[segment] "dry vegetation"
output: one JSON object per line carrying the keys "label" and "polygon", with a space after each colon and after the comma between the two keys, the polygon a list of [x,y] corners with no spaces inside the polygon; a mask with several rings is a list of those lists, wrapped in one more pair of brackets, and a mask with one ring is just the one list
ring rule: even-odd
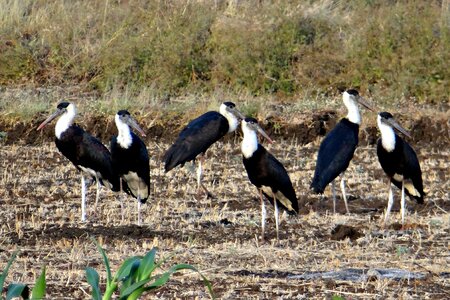
{"label": "dry vegetation", "polygon": [[271,95],[293,102],[299,102],[321,95],[336,95],[339,89],[354,87],[377,98],[396,102],[403,98],[413,102],[444,103],[448,101],[449,55],[449,26],[450,18],[448,1],[346,1],[330,0],[293,2],[287,1],[177,1],[112,0],[68,1],[1,0],[0,17],[0,84],[19,86],[77,86],[81,91],[95,93],[98,98],[114,96],[117,102],[130,97],[133,104],[156,102],[162,104],[176,96],[205,94],[214,95],[219,90],[236,97],[241,95],[264,96]]}
{"label": "dry vegetation", "polygon": [[[361,298],[442,299],[450,296],[449,267],[449,196],[448,163],[449,151],[428,146],[417,149],[424,173],[424,179],[428,194],[424,208],[409,201],[406,230],[397,228],[398,216],[394,214],[393,225],[383,229],[380,222],[387,197],[386,181],[376,159],[373,146],[360,146],[347,174],[351,215],[330,215],[331,202],[310,194],[308,188],[314,166],[314,158],[320,139],[301,147],[293,140],[280,140],[269,149],[287,166],[300,200],[301,215],[285,219],[281,226],[281,242],[276,243],[273,217],[269,212],[268,243],[258,243],[260,216],[259,205],[254,188],[247,180],[238,148],[240,137],[236,136],[212,147],[208,155],[205,179],[215,199],[196,199],[195,180],[188,166],[167,174],[163,173],[160,157],[167,145],[153,139],[147,142],[151,156],[152,195],[143,211],[144,227],[135,226],[135,202],[129,198],[125,221],[121,222],[118,195],[107,191],[102,192],[101,205],[96,213],[89,212],[89,224],[80,223],[80,190],[79,175],[68,161],[57,152],[53,144],[46,143],[40,146],[5,146],[0,149],[0,197],[2,201],[0,245],[1,268],[14,249],[20,249],[21,253],[10,271],[7,281],[34,282],[42,266],[47,265],[48,298],[88,298],[90,292],[84,276],[84,267],[91,266],[104,272],[99,254],[89,237],[94,236],[104,245],[112,262],[113,270],[127,256],[144,253],[154,246],[158,246],[160,255],[174,254],[169,263],[192,263],[211,280],[218,297],[225,299],[324,298],[339,295],[347,299]],[[378,268],[397,268],[426,275],[421,279],[378,279],[374,277],[358,282],[334,279],[295,279],[290,276],[305,274],[312,271],[330,271],[351,268],[366,270]],[[197,274],[186,272],[174,277],[168,285],[149,298],[167,299],[180,298],[209,298]],[[350,225],[360,233],[342,240],[335,240],[331,230],[338,224]],[[95,189],[90,189],[87,200],[95,198]],[[343,213],[344,209],[340,201],[339,212]],[[393,208],[398,210],[398,201]]]}

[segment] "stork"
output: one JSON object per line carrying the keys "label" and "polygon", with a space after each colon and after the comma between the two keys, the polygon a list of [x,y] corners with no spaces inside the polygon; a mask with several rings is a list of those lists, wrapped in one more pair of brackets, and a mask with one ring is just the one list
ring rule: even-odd
{"label": "stork", "polygon": [[409,133],[398,123],[395,120],[391,114],[387,112],[380,112],[377,117],[377,124],[382,136],[377,143],[377,155],[381,166],[389,179],[389,185],[388,206],[386,211],[384,223],[387,222],[393,203],[393,198],[392,183],[401,190],[401,216],[403,225],[405,217],[405,192],[410,198],[415,200],[420,204],[424,204],[424,195],[421,168],[416,153],[410,145],[395,133],[394,128],[406,136],[410,137]]}
{"label": "stork", "polygon": [[81,221],[86,221],[86,177],[92,181],[96,181],[97,185],[97,189],[95,207],[96,209],[99,198],[100,185],[106,186],[114,191],[119,191],[119,177],[114,173],[112,164],[111,155],[107,148],[97,139],[92,136],[79,127],[73,124],[77,111],[75,104],[67,102],[62,102],[57,105],[57,110],[38,126],[37,130],[41,130],[44,126],[60,115],[55,127],[55,134],[56,136],[55,143],[59,151],[74,164],[77,169],[81,171],[81,186],[82,190],[81,213]]}
{"label": "stork", "polygon": [[173,145],[168,149],[164,155],[165,167],[165,173],[179,165],[184,165],[186,162],[195,160],[198,155],[197,183],[199,194],[203,190],[206,195],[210,195],[207,189],[202,183],[202,165],[204,161],[204,155],[208,148],[226,134],[235,131],[239,123],[239,119],[243,119],[243,115],[235,108],[235,104],[231,102],[223,102],[220,107],[219,112],[214,111],[210,111],[189,122],[187,126],[182,130]]}
{"label": "stork", "polygon": [[[141,203],[145,203],[150,193],[150,178],[149,157],[147,149],[143,141],[129,129],[131,127],[137,130],[141,135],[145,137],[145,133],[131,116],[129,112],[125,110],[120,110],[115,116],[115,123],[119,133],[111,139],[111,151],[113,167],[118,176],[120,176],[121,187],[127,194],[131,195],[137,199],[137,203],[138,225],[141,225]],[[122,207],[122,218],[123,216],[123,205]]]}
{"label": "stork", "polygon": [[356,90],[352,89],[343,92],[343,101],[348,111],[347,116],[340,121],[325,137],[320,146],[316,163],[315,173],[311,185],[311,189],[316,193],[323,193],[327,185],[332,181],[333,205],[333,212],[336,213],[336,197],[334,181],[336,177],[340,175],[341,179],[340,186],[344,201],[347,214],[349,212],[345,190],[345,183],[344,174],[349,165],[358,144],[358,133],[361,122],[361,118],[358,107],[358,103],[371,110],[373,110],[371,106],[362,98]]}
{"label": "stork", "polygon": [[261,133],[271,144],[272,140],[270,138],[258,124],[257,120],[253,118],[247,117],[242,121],[241,126],[244,135],[241,147],[243,158],[243,163],[247,172],[250,182],[258,188],[261,205],[261,224],[262,234],[261,239],[264,240],[266,211],[263,195],[274,205],[274,213],[276,225],[276,231],[277,241],[279,238],[279,230],[278,207],[279,206],[290,214],[297,214],[299,209],[296,194],[289,176],[286,170],[282,164],[258,142],[257,132]]}

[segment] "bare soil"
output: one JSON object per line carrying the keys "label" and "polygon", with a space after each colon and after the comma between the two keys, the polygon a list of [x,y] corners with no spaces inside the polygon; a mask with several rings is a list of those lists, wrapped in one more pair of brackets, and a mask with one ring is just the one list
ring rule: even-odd
{"label": "bare soil", "polygon": [[[408,201],[406,225],[399,225],[399,190],[394,190],[395,203],[390,223],[384,228],[382,222],[387,201],[387,182],[377,160],[375,148],[376,130],[366,127],[361,130],[361,143],[346,174],[350,213],[346,216],[343,202],[339,196],[336,216],[332,212],[332,204],[329,187],[324,196],[314,195],[308,190],[321,137],[337,121],[337,113],[321,112],[303,118],[301,122],[280,127],[275,119],[267,120],[265,125],[276,139],[276,143],[267,147],[287,168],[299,198],[300,212],[299,216],[283,216],[280,231],[280,242],[276,241],[273,213],[269,209],[265,243],[260,242],[260,208],[256,190],[249,182],[241,161],[239,132],[213,146],[208,152],[204,180],[214,199],[198,198],[193,168],[189,164],[165,174],[160,159],[174,135],[161,128],[150,129],[147,145],[151,157],[151,197],[143,209],[143,226],[136,226],[136,200],[103,189],[99,206],[94,212],[95,187],[90,187],[88,194],[88,223],[80,223],[80,176],[73,166],[58,152],[52,142],[53,126],[38,134],[34,129],[40,120],[31,126],[19,123],[9,127],[7,142],[0,149],[0,269],[4,268],[7,260],[16,248],[20,253],[7,278],[7,282],[34,282],[43,265],[47,266],[47,299],[90,299],[90,290],[85,277],[85,267],[96,267],[104,281],[105,272],[100,255],[89,237],[97,239],[106,249],[114,272],[125,258],[132,255],[142,255],[155,246],[159,248],[158,257],[171,256],[164,269],[176,263],[191,263],[211,280],[217,297],[223,299],[330,299],[334,294],[349,299],[442,299],[450,297],[450,220],[449,143],[448,120],[435,121],[427,116],[412,120],[406,127],[415,129],[413,143],[421,163],[427,195],[424,206]],[[338,271],[344,269],[398,269],[427,274],[423,279],[382,279],[374,277],[364,281],[325,279],[299,279],[294,276],[323,271]],[[180,299],[209,298],[199,276],[189,272],[182,272],[173,277],[165,287],[145,299]],[[100,125],[90,124],[90,128],[106,142],[114,132],[111,124],[100,134]],[[120,197],[126,201],[125,219],[121,218]]]}

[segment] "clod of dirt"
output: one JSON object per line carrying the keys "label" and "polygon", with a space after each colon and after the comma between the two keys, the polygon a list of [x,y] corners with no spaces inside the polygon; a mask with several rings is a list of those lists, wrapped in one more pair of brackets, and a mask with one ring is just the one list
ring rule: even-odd
{"label": "clod of dirt", "polygon": [[402,224],[401,224],[397,222],[393,223],[389,226],[389,229],[397,230],[401,230],[402,228]]}
{"label": "clod of dirt", "polygon": [[348,238],[353,241],[362,236],[362,234],[358,230],[353,227],[346,225],[338,224],[331,232],[331,239],[334,240],[343,240],[347,238]]}

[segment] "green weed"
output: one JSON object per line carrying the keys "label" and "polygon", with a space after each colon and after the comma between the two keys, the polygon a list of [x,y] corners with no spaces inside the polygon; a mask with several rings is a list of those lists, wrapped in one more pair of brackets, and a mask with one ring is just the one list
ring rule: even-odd
{"label": "green weed", "polygon": [[111,299],[117,290],[120,294],[119,299],[126,299],[128,300],[137,299],[143,294],[157,289],[165,285],[169,280],[171,275],[181,270],[191,270],[196,272],[200,275],[212,298],[214,298],[211,284],[196,268],[188,264],[179,264],[172,266],[169,270],[159,274],[154,274],[168,258],[165,258],[159,261],[155,261],[157,248],[154,248],[144,256],[135,256],[127,258],[122,264],[114,276],[112,274],[108,258],[102,247],[94,240],[97,247],[102,256],[107,273],[105,294],[102,295],[100,288],[100,279],[97,271],[90,267],[86,268],[86,274],[87,280],[92,288],[92,296],[94,300],[107,299]]}
{"label": "green weed", "polygon": [[[31,298],[30,296],[29,289],[28,285],[21,283],[11,283],[8,287],[6,295],[6,300],[9,300],[15,298],[20,297],[25,300],[30,299],[42,299],[45,297],[46,285],[46,281],[45,277],[46,275],[46,271],[45,266],[42,270],[41,274],[38,278],[31,292]],[[0,277],[0,296],[2,295],[4,283],[9,270],[19,251],[15,251],[10,259],[7,264]]]}

